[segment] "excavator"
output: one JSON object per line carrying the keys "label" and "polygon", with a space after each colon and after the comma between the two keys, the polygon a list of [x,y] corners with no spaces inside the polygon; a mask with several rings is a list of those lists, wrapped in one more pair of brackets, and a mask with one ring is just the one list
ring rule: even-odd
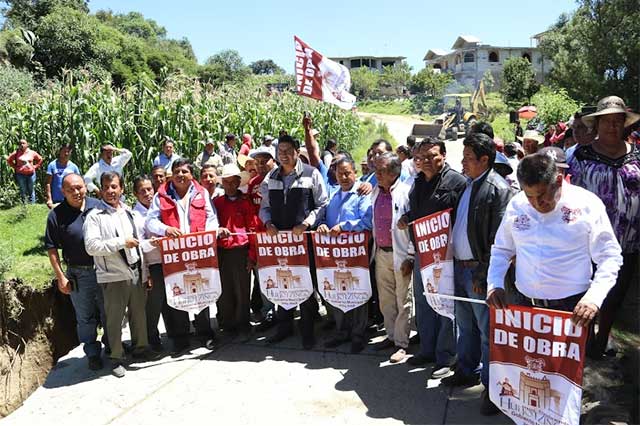
{"label": "excavator", "polygon": [[466,136],[473,125],[487,113],[487,109],[484,82],[481,80],[473,94],[468,93],[448,94],[443,97],[443,113],[435,119],[434,123],[426,124],[415,124],[412,131],[412,135],[421,138],[428,137],[434,137],[445,140],[448,139],[456,140],[459,136]]}

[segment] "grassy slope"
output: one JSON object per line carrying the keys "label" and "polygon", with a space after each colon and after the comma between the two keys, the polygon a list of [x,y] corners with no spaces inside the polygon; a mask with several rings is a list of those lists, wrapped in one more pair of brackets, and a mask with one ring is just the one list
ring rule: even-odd
{"label": "grassy slope", "polygon": [[390,100],[386,101],[380,100],[366,100],[358,103],[357,107],[359,111],[373,113],[380,113],[396,115],[412,115],[411,105],[410,101],[403,99],[399,100]]}
{"label": "grassy slope", "polygon": [[53,277],[53,273],[48,261],[44,247],[44,234],[46,223],[46,218],[49,211],[45,205],[36,205],[22,206],[0,211],[0,234],[3,238],[0,242],[0,269],[5,271],[3,279],[19,278],[29,285],[36,287],[46,286]]}
{"label": "grassy slope", "polygon": [[371,118],[367,118],[361,121],[360,126],[358,143],[351,152],[352,156],[356,163],[358,170],[360,170],[360,162],[366,158],[366,151],[374,140],[381,138],[385,139],[390,142],[394,146],[398,145],[384,124],[376,124]]}

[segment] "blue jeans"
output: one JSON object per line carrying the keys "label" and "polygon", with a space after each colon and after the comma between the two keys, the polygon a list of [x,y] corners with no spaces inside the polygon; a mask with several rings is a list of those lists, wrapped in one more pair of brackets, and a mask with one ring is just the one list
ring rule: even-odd
{"label": "blue jeans", "polygon": [[66,274],[69,280],[74,282],[74,288],[70,295],[73,306],[76,314],[78,339],[83,345],[83,350],[88,357],[96,356],[100,356],[102,345],[97,339],[97,327],[99,319],[103,326],[105,337],[107,333],[106,328],[106,320],[104,306],[103,292],[101,286],[97,284],[95,270],[69,267]]}
{"label": "blue jeans", "polygon": [[[482,382],[487,389],[489,372],[489,311],[487,305],[460,301],[455,300],[455,314],[459,332],[457,344],[458,366],[462,373],[469,375],[475,373],[479,370],[479,363],[482,363],[480,374]],[[454,269],[455,291],[456,296],[485,301],[486,297],[486,291],[481,294],[473,292],[472,278],[473,268],[466,268],[456,263]]]}
{"label": "blue jeans", "polygon": [[456,353],[456,346],[453,323],[451,319],[440,315],[433,310],[427,301],[424,295],[424,291],[419,262],[415,262],[414,267],[414,284],[413,284],[415,307],[416,323],[418,334],[420,337],[420,350],[419,355],[430,357],[435,357],[436,365],[440,366],[449,365],[454,361]]}
{"label": "blue jeans", "polygon": [[24,203],[28,198],[31,204],[35,203],[35,190],[34,190],[36,178],[36,174],[34,173],[29,176],[15,173],[15,178],[18,186],[20,190],[20,196]]}

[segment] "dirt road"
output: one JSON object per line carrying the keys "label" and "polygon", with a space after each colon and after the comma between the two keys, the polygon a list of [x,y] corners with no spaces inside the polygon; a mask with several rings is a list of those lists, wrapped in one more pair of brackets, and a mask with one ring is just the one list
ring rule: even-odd
{"label": "dirt road", "polygon": [[[383,114],[375,113],[357,112],[358,116],[362,118],[371,118],[379,123],[384,123],[393,137],[399,145],[406,144],[406,138],[411,134],[414,124],[419,123],[427,123],[425,121],[408,116]],[[447,155],[447,161],[452,168],[461,172],[462,149],[463,151],[462,138],[455,141],[450,140],[446,141]]]}

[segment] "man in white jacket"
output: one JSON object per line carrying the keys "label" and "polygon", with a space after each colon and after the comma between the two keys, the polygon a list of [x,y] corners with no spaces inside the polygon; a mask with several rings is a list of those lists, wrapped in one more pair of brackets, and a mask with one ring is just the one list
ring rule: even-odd
{"label": "man in white jacket", "polygon": [[[115,172],[122,176],[124,166],[132,159],[132,154],[129,150],[122,148],[117,148],[110,144],[108,144],[101,147],[100,156],[99,160],[91,166],[84,176],[85,183],[89,194],[95,193],[98,198],[100,197],[100,187],[95,184],[100,182],[100,180],[103,173],[108,172]],[[113,156],[116,151],[120,155]]]}
{"label": "man in white jacket", "polygon": [[112,373],[117,377],[125,376],[124,359],[121,337],[121,324],[127,308],[132,340],[134,357],[149,358],[145,311],[145,289],[141,281],[142,252],[139,248],[139,238],[133,216],[128,207],[120,201],[123,191],[122,178],[115,172],[106,172],[101,177],[102,203],[88,214],[83,227],[86,252],[94,258],[97,280],[103,289],[109,343],[111,350]]}
{"label": "man in white jacket", "polygon": [[394,363],[402,361],[405,357],[409,343],[411,299],[410,283],[414,259],[414,249],[410,239],[408,229],[398,230],[396,223],[409,209],[409,186],[400,181],[401,161],[397,155],[388,152],[379,155],[374,159],[377,185],[372,194],[375,271],[381,311],[383,315],[387,338],[374,347],[377,351],[395,346],[396,350],[390,357],[390,361]]}

